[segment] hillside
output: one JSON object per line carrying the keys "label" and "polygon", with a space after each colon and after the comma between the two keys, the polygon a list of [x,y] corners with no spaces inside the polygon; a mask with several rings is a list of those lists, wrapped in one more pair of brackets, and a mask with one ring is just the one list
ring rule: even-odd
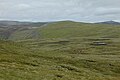
{"label": "hillside", "polygon": [[[25,27],[27,26],[13,27],[0,27],[1,32],[0,33],[1,38],[4,38],[10,40],[21,40],[32,39],[36,39],[53,38],[62,38],[79,37],[94,37],[103,38],[101,37],[110,38],[115,38],[120,37],[120,27],[119,25],[115,25],[101,24],[97,24],[83,23],[68,21],[62,21],[58,22],[55,22],[43,25],[42,27],[42,24],[40,28],[40,26],[33,26]],[[88,33],[89,31],[89,35]]]}
{"label": "hillside", "polygon": [[120,25],[120,22],[112,21],[107,21],[103,22],[99,22],[98,24],[107,24],[116,25]]}
{"label": "hillside", "polygon": [[23,27],[27,27],[26,26],[28,27],[33,26],[40,26],[46,24],[48,22],[26,22],[14,21],[0,21],[0,26],[3,27],[8,27],[12,26],[21,27],[19,26]]}
{"label": "hillside", "polygon": [[[5,39],[0,40],[0,79],[3,80],[119,80],[120,78],[120,27],[119,25],[97,24],[84,23],[69,21],[59,21],[61,22],[57,22],[51,23],[37,27],[22,27],[22,25],[19,29],[15,30],[13,30],[17,27],[9,27],[11,28],[5,27],[0,27],[0,34],[4,35]],[[9,34],[5,35],[6,31]],[[4,33],[1,32],[3,31]],[[9,36],[7,35],[10,34]]]}
{"label": "hillside", "polygon": [[101,37],[109,38],[120,37],[120,26],[114,25],[113,27],[113,25],[97,24],[82,23],[76,22],[62,21],[63,22],[58,22],[50,24],[45,27],[42,28],[41,31],[40,31],[44,38],[63,38],[78,37],[96,37],[103,38]]}
{"label": "hillside", "polygon": [[[6,40],[11,40],[13,37],[13,39],[17,37],[17,36],[14,37],[13,35],[19,34],[19,37],[21,38],[18,39],[24,39],[24,37],[21,37],[20,36],[20,34],[23,36],[22,34],[26,35],[24,36],[30,36],[26,38],[28,39],[31,38],[33,35],[34,37],[34,31],[37,27],[38,28],[43,25],[47,24],[47,22],[26,22],[12,21],[0,21],[0,39],[4,40],[8,39]],[[36,32],[35,33],[36,35]]]}

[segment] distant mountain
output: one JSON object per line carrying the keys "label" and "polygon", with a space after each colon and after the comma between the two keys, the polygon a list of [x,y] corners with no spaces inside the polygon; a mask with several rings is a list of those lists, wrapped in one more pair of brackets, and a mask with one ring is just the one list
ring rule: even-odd
{"label": "distant mountain", "polygon": [[[120,37],[120,27],[117,26],[119,25],[103,25],[103,23],[101,24],[86,23],[70,21],[66,21],[50,22],[45,23],[41,22],[27,22],[29,23],[23,22],[14,21],[16,22],[7,21],[3,22],[4,21],[0,22],[0,35],[0,39],[5,40],[11,40],[15,41],[34,39],[47,39],[51,38],[49,39],[62,38],[60,39],[64,38],[81,37],[86,37],[90,36],[90,37],[94,36],[98,37],[97,36],[109,38],[118,37]],[[104,22],[104,24],[115,24],[115,22],[111,21],[113,22]],[[4,25],[8,25],[5,27],[1,25],[2,24],[3,24],[4,22]],[[112,29],[114,30],[111,30]]]}
{"label": "distant mountain", "polygon": [[12,21],[0,21],[0,39],[7,39],[12,38],[10,37],[16,34],[16,33],[19,35],[16,35],[20,37],[20,34],[25,35],[25,32],[27,36],[30,35],[29,37],[36,37],[35,33],[36,34],[38,33],[35,31],[37,27],[38,29],[40,27],[48,24],[48,22],[26,22]]}
{"label": "distant mountain", "polygon": [[112,21],[107,21],[103,22],[99,22],[98,24],[109,24],[116,25],[120,25],[120,22]]}
{"label": "distant mountain", "polygon": [[13,21],[0,21],[0,27],[8,27],[13,26],[11,27],[16,26],[16,27],[19,26],[19,27],[26,26],[26,27],[29,26],[27,27],[33,26],[37,26],[35,27],[40,26],[41,26],[47,23],[48,22],[25,22]]}

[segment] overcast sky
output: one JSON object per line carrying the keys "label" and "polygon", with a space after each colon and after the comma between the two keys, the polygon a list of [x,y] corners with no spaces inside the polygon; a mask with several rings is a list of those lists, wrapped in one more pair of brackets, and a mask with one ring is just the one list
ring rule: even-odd
{"label": "overcast sky", "polygon": [[48,21],[69,20],[89,22],[105,21],[108,20],[115,20],[120,21],[120,0],[0,0],[0,20],[15,20],[32,21],[41,21],[45,22]]}

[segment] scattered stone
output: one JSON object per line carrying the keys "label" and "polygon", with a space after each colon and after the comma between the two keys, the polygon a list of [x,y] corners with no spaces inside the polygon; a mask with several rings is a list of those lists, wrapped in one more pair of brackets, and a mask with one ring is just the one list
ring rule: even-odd
{"label": "scattered stone", "polygon": [[91,44],[92,45],[97,45],[95,46],[103,45],[107,45],[107,43],[99,41],[96,41]]}

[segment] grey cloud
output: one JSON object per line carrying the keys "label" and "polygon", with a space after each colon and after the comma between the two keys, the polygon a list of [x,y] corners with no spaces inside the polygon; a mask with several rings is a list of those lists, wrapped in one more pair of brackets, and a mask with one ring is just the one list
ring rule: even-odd
{"label": "grey cloud", "polygon": [[107,20],[119,20],[120,18],[120,4],[119,6],[120,0],[0,0],[0,19],[17,20],[22,20],[39,21],[46,21],[63,20],[71,20],[80,21],[93,22]]}

